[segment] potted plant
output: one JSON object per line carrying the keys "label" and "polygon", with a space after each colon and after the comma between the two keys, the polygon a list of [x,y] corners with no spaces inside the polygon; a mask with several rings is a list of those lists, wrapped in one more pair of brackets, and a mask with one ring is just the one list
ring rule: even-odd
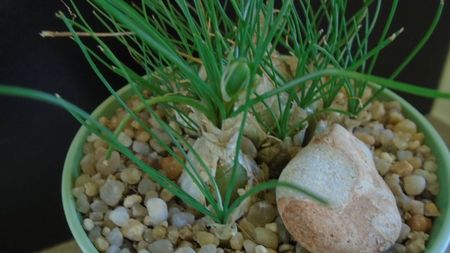
{"label": "potted plant", "polygon": [[[370,48],[369,41],[380,11],[381,1],[364,1],[356,12],[348,14],[346,1],[323,1],[319,3],[284,1],[279,6],[273,1],[202,1],[167,3],[143,0],[138,6],[125,1],[91,0],[94,15],[109,32],[96,33],[73,3],[68,15],[60,12],[56,15],[68,26],[69,34],[80,47],[90,65],[112,95],[90,115],[60,97],[17,87],[0,86],[0,93],[38,99],[65,108],[83,125],[71,145],[64,168],[62,194],[66,216],[75,238],[84,252],[295,252],[413,252],[443,252],[447,246],[450,219],[447,214],[449,169],[448,151],[438,135],[422,116],[403,100],[385,88],[389,88],[430,97],[450,98],[449,94],[395,81],[397,76],[426,42],[437,24],[444,2],[439,2],[436,16],[425,35],[413,51],[389,78],[376,77],[371,73],[381,50],[393,42],[403,29],[389,35],[398,2],[393,1],[383,32],[376,45]],[[139,71],[125,65],[103,40],[103,36],[113,36],[122,44],[141,67]],[[129,84],[120,91],[113,90],[99,65],[124,78]],[[97,49],[86,46],[84,36],[98,44]],[[43,36],[67,36],[67,33],[43,32]]]}

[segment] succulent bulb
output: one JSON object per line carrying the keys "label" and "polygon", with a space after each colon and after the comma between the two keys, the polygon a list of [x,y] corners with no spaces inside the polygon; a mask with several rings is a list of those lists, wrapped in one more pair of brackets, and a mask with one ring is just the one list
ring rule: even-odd
{"label": "succulent bulb", "polygon": [[241,91],[246,88],[250,81],[250,69],[248,64],[245,59],[238,59],[229,63],[224,72],[222,76],[221,83],[221,89],[222,97],[225,102],[229,102],[236,99]]}

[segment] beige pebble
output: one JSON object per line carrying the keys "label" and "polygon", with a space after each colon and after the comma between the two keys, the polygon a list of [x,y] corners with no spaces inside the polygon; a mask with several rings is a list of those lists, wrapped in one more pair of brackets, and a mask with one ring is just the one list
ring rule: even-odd
{"label": "beige pebble", "polygon": [[257,247],[256,243],[250,240],[244,240],[244,241],[243,245],[246,253],[254,253],[255,251],[256,245]]}
{"label": "beige pebble", "polygon": [[424,208],[424,212],[425,216],[432,217],[436,217],[440,215],[439,211],[436,205],[432,202],[426,202]]}
{"label": "beige pebble", "polygon": [[432,226],[432,220],[422,215],[414,215],[409,219],[408,219],[407,223],[412,230],[417,231],[426,232],[430,231]]}
{"label": "beige pebble", "polygon": [[402,112],[396,111],[390,111],[388,115],[389,115],[389,123],[394,124],[396,124],[403,120],[404,120],[404,116],[400,113]]}
{"label": "beige pebble", "polygon": [[122,233],[124,236],[125,237],[133,241],[140,241],[144,238],[142,236],[146,228],[142,223],[137,220],[133,219],[129,219],[127,223],[121,228]]}
{"label": "beige pebble", "polygon": [[85,192],[88,197],[93,197],[97,195],[98,193],[98,189],[96,184],[92,182],[87,182],[84,186],[85,188]]}
{"label": "beige pebble", "polygon": [[369,146],[371,146],[375,144],[375,138],[372,136],[366,133],[362,132],[358,132],[354,133],[355,136],[356,137],[363,142]]}
{"label": "beige pebble", "polygon": [[129,195],[124,199],[123,203],[124,207],[129,208],[130,208],[136,204],[140,203],[142,202],[142,198],[141,196],[137,194],[132,194],[134,195]]}
{"label": "beige pebble", "polygon": [[147,142],[149,141],[151,136],[150,135],[148,132],[144,131],[138,131],[136,135],[135,134],[135,139],[141,142]]}
{"label": "beige pebble", "polygon": [[79,187],[83,186],[87,183],[91,181],[91,179],[89,175],[83,174],[78,177],[77,178],[75,181],[75,187]]}
{"label": "beige pebble", "polygon": [[403,119],[394,126],[394,131],[399,132],[404,132],[413,134],[417,132],[417,128],[415,123],[408,119]]}
{"label": "beige pebble", "polygon": [[278,233],[278,227],[276,223],[274,222],[270,223],[269,223],[264,226],[265,228],[270,230],[275,233]]}
{"label": "beige pebble", "polygon": [[277,249],[278,247],[278,237],[276,233],[266,228],[258,227],[255,230],[255,234],[254,238],[256,243],[272,249]]}
{"label": "beige pebble", "polygon": [[411,164],[414,170],[420,169],[422,166],[422,159],[421,159],[418,157],[413,157],[405,160],[407,161]]}
{"label": "beige pebble", "polygon": [[425,161],[423,165],[423,169],[430,172],[435,172],[437,169],[437,165],[435,161]]}
{"label": "beige pebble", "polygon": [[406,248],[408,253],[420,253],[424,251],[425,249],[425,242],[428,238],[428,234],[427,234],[423,232],[412,232],[409,236],[410,239],[405,243]]}
{"label": "beige pebble", "polygon": [[390,171],[401,176],[405,176],[410,175],[413,171],[413,167],[408,161],[404,160],[396,162],[391,166]]}
{"label": "beige pebble", "polygon": [[294,246],[290,244],[284,243],[285,244],[280,245],[278,249],[278,252],[282,253],[292,251],[294,250]]}
{"label": "beige pebble", "polygon": [[375,101],[370,108],[371,113],[373,118],[378,121],[383,121],[383,117],[385,116],[386,112],[385,107],[384,109],[384,104],[380,102],[376,101]]}
{"label": "beige pebble", "polygon": [[210,244],[219,245],[219,239],[217,238],[211,233],[203,231],[198,231],[194,236],[194,240],[202,246],[208,245]]}
{"label": "beige pebble", "polygon": [[163,189],[160,194],[160,198],[166,202],[168,202],[173,199],[174,195],[169,191],[167,189]]}
{"label": "beige pebble", "polygon": [[179,237],[183,240],[188,241],[192,240],[193,236],[192,228],[189,226],[186,226],[182,227],[179,231]]}
{"label": "beige pebble", "polygon": [[167,233],[167,228],[161,225],[158,225],[154,227],[152,231],[152,237],[156,240],[162,239],[166,237]]}
{"label": "beige pebble", "polygon": [[142,173],[139,169],[132,167],[128,168],[126,168],[121,172],[120,177],[123,182],[133,185],[139,183],[139,182],[141,179]]}
{"label": "beige pebble", "polygon": [[241,250],[243,246],[244,240],[244,239],[243,235],[239,232],[237,233],[231,237],[230,242],[230,247],[235,250]]}
{"label": "beige pebble", "polygon": [[104,237],[100,236],[96,238],[94,243],[96,247],[99,251],[104,252],[108,249],[109,245],[108,241],[104,238]]}
{"label": "beige pebble", "polygon": [[238,222],[238,226],[240,229],[244,237],[244,238],[249,239],[254,237],[255,226],[251,223],[245,218],[243,218]]}
{"label": "beige pebble", "polygon": [[178,229],[174,226],[172,226],[168,228],[167,237],[172,243],[173,245],[177,245],[178,237],[179,239],[179,234]]}

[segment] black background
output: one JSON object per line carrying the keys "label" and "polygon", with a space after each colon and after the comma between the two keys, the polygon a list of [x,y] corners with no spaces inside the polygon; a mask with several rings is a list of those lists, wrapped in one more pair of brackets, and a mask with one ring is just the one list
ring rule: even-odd
{"label": "black background", "polygon": [[[71,237],[63,215],[60,194],[61,171],[66,152],[79,125],[64,111],[42,103],[0,96],[0,252],[31,252],[64,240]],[[62,24],[54,15],[55,11],[64,9],[63,4],[56,0],[35,1],[29,0],[0,0],[0,83],[29,87],[53,93],[57,93],[88,111],[92,109],[109,95],[89,67],[76,45],[69,39],[43,39],[37,34],[42,30],[65,30]],[[394,44],[384,51],[376,69],[376,73],[384,76],[388,76],[419,40],[432,19],[438,1],[401,0],[393,30],[405,26],[405,32]],[[450,11],[447,5],[441,22],[431,40],[408,68],[397,79],[436,88],[450,41]],[[425,114],[430,110],[431,100],[408,96],[408,100]],[[115,87],[119,87],[123,81],[116,78],[111,78]]]}

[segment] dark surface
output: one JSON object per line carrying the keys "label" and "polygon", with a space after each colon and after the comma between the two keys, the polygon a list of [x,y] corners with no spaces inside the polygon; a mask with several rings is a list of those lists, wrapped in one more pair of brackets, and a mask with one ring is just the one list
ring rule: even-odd
{"label": "dark surface", "polygon": [[[60,196],[60,178],[65,154],[79,125],[65,111],[41,103],[19,99],[0,97],[0,167],[2,173],[0,179],[0,252],[30,252],[70,238],[70,233],[64,219]],[[76,45],[70,39],[43,39],[37,34],[42,30],[64,30],[61,22],[54,17],[55,11],[65,7],[57,0],[38,1],[12,0],[2,0],[0,4],[0,83],[30,87],[53,93],[58,93],[89,112],[107,96],[107,92],[90,69]],[[400,3],[397,21],[392,28],[406,27],[406,31],[399,40],[386,50],[379,62],[376,73],[387,76],[417,42],[434,15],[436,1],[408,0]],[[443,19],[431,41],[398,79],[434,88],[437,84],[450,40],[450,10],[446,8]],[[424,113],[430,109],[430,100],[407,96],[408,100]],[[112,83],[121,84],[121,80],[115,79]]]}

